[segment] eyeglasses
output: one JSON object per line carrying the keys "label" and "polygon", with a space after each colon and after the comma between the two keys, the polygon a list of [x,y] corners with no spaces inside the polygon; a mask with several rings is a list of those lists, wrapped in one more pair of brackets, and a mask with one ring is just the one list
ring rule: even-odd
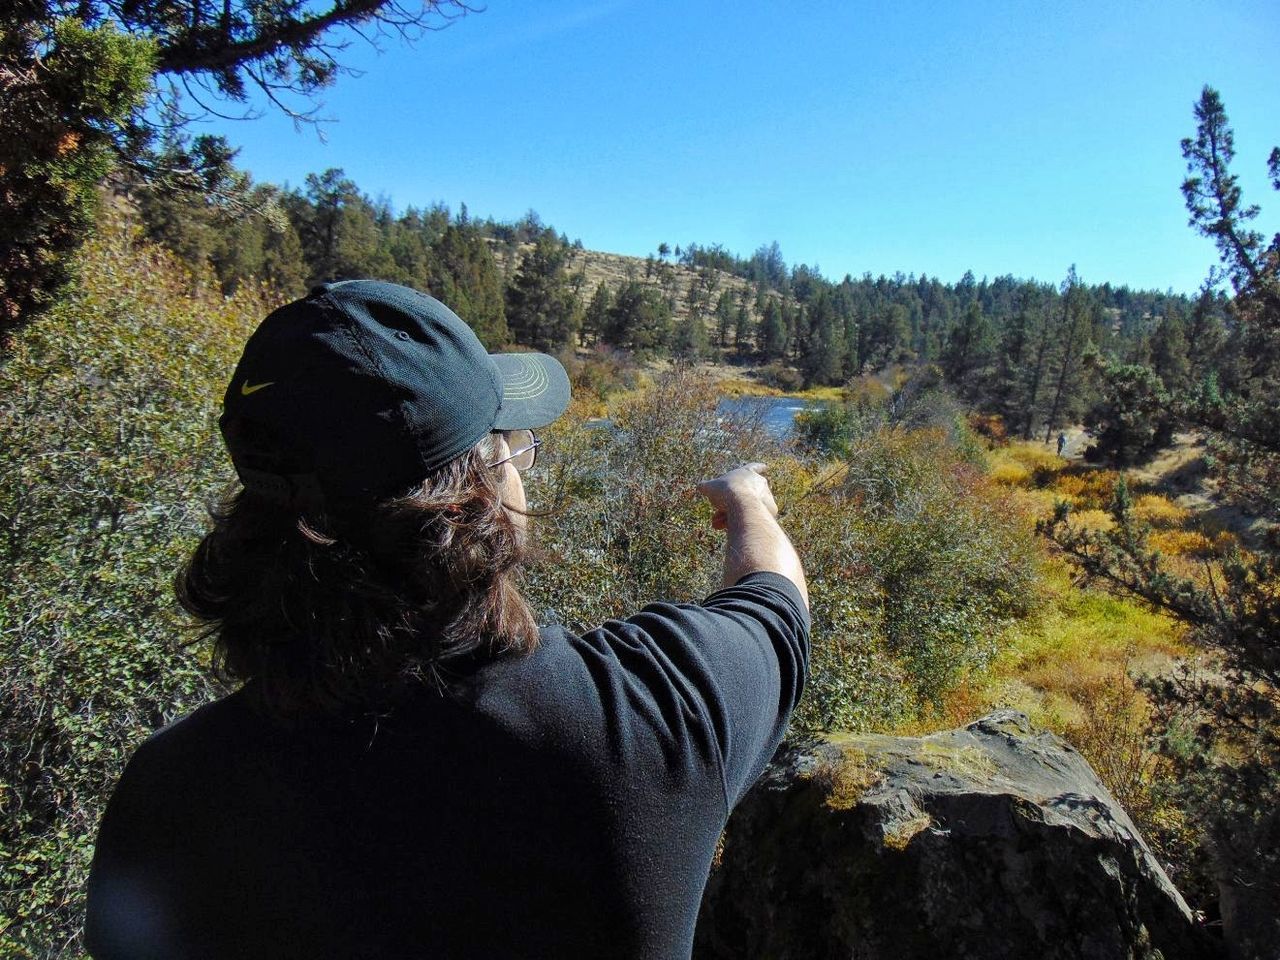
{"label": "eyeglasses", "polygon": [[502,436],[511,452],[505,457],[487,466],[494,468],[510,461],[516,471],[525,471],[530,469],[535,465],[537,457],[537,451],[541,443],[532,430],[524,429],[505,431],[495,431],[495,434]]}

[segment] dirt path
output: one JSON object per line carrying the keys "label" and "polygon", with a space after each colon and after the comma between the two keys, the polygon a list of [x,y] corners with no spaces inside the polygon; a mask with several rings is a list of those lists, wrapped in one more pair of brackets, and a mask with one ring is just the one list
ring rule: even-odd
{"label": "dirt path", "polygon": [[1208,474],[1205,459],[1206,447],[1200,434],[1188,432],[1175,434],[1172,445],[1158,452],[1151,460],[1127,471],[1130,477],[1165,494],[1179,506],[1192,512],[1202,523],[1234,533],[1247,545],[1255,544],[1266,534],[1267,523],[1222,500],[1214,480]]}

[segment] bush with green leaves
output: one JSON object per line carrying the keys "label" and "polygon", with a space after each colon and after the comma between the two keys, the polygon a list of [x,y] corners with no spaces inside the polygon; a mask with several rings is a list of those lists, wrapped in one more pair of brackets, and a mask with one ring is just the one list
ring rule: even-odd
{"label": "bush with green leaves", "polygon": [[1171,398],[1160,376],[1150,366],[1104,362],[1101,367],[1101,399],[1087,415],[1085,422],[1098,435],[1095,444],[1085,453],[1089,460],[1104,460],[1122,466],[1130,465],[1147,455],[1169,444],[1173,437],[1175,422],[1171,414]]}
{"label": "bush with green leaves", "polygon": [[633,612],[644,604],[658,599],[697,600],[719,586],[722,571],[719,547],[722,537],[710,528],[710,510],[695,489],[698,483],[747,461],[758,459],[771,445],[757,421],[717,418],[718,396],[712,383],[685,373],[668,375],[623,406],[611,421],[601,425],[586,423],[573,411],[550,428],[545,441],[545,466],[528,477],[531,507],[551,509],[537,524],[536,540],[545,559],[530,574],[530,590],[540,606],[571,625],[586,626]]}
{"label": "bush with green leaves", "polygon": [[[204,503],[232,476],[217,436],[216,415],[227,376],[248,333],[270,306],[249,288],[232,298],[192,295],[193,278],[168,255],[144,245],[119,224],[109,224],[82,251],[80,277],[52,309],[16,338],[12,355],[0,373],[0,956],[76,957],[87,868],[103,804],[131,751],[154,729],[213,695],[201,651],[180,645],[186,635],[172,599],[171,577],[205,527]],[[203,290],[218,289],[206,276]]]}
{"label": "bush with green leaves", "polygon": [[971,461],[966,451],[942,430],[879,427],[852,441],[834,488],[819,497],[808,497],[787,512],[786,520],[803,555],[812,582],[815,644],[813,686],[797,721],[806,728],[871,728],[917,717],[939,703],[943,694],[968,674],[984,669],[999,650],[1000,635],[1009,623],[1032,612],[1037,603],[1036,574],[1039,555],[1028,525]]}
{"label": "bush with green leaves", "polygon": [[842,401],[804,411],[796,419],[796,433],[801,445],[817,454],[845,459],[859,439],[883,427],[911,429],[936,428],[943,429],[976,465],[984,462],[981,443],[968,425],[964,409],[944,385],[939,368],[926,366],[910,370],[890,369],[882,376],[865,376],[857,378],[846,387]]}
{"label": "bush with green leaves", "polygon": [[155,47],[149,40],[127,36],[109,24],[90,27],[72,18],[22,23],[16,9],[12,20],[0,26],[0,360],[6,355],[10,333],[46,307],[72,273],[74,252],[94,225],[100,180],[111,170],[117,149],[126,138],[126,126],[149,92]]}
{"label": "bush with green leaves", "polygon": [[844,462],[807,461],[785,453],[753,425],[718,419],[715,385],[677,374],[659,383],[621,411],[611,428],[589,428],[569,416],[548,433],[546,467],[529,479],[533,505],[554,508],[537,526],[545,561],[531,573],[531,590],[543,608],[555,610],[571,625],[583,626],[628,613],[654,599],[696,600],[719,584],[721,537],[709,527],[710,512],[695,491],[698,482],[746,460],[766,459],[784,523],[806,565],[814,618],[812,678],[795,723],[802,729],[883,729],[927,711],[952,684],[991,661],[1004,626],[1034,607],[1037,548],[1029,525],[986,480],[967,448],[942,430],[873,427],[849,442]]}

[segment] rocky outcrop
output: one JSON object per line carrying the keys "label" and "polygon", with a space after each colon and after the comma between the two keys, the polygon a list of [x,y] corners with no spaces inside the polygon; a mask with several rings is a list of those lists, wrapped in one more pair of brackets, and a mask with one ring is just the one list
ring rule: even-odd
{"label": "rocky outcrop", "polygon": [[695,955],[699,960],[753,958],[784,960],[951,958],[1054,960],[1058,958],[1202,958],[1216,954],[1132,823],[1079,754],[1054,735],[1033,731],[1025,716],[1006,710],[963,728],[920,738],[832,735],[785,748],[730,820],[721,861],[711,876],[700,917]]}

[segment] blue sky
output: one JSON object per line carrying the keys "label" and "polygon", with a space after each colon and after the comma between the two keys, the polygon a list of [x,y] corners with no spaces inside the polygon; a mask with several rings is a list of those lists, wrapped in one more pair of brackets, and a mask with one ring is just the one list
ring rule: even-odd
{"label": "blue sky", "polygon": [[1220,90],[1236,133],[1237,168],[1247,199],[1264,207],[1257,225],[1269,235],[1280,228],[1280,197],[1265,181],[1265,157],[1280,138],[1280,7],[1274,0],[1126,2],[815,2],[806,4],[488,0],[487,7],[409,45],[388,38],[379,54],[357,41],[345,57],[362,75],[342,78],[323,98],[323,139],[270,110],[259,120],[210,124],[243,148],[239,160],[260,179],[300,185],[307,173],[340,166],[368,193],[403,206],[465,202],[475,215],[514,219],[529,209],[590,248],[644,256],[659,244],[718,243],[742,255],[776,239],[789,263],[817,264],[827,276],[924,272],[953,282],[964,272],[1060,280],[1072,262],[1087,281],[1193,292],[1216,257],[1213,245],[1188,229],[1179,187],[1185,172],[1178,141],[1193,132],[1192,105],[1205,82]]}

